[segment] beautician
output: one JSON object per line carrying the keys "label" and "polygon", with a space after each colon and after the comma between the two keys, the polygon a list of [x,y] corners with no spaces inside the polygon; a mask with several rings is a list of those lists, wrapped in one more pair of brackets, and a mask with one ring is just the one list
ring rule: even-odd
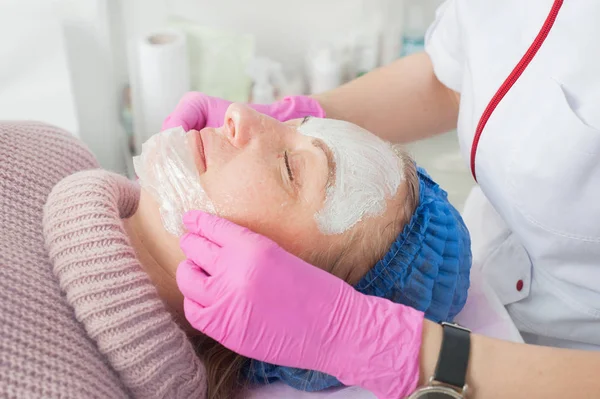
{"label": "beautician", "polygon": [[[379,298],[363,296],[338,279],[290,255],[269,240],[219,218],[196,211],[186,216],[189,233],[181,241],[189,260],[180,266],[177,281],[186,298],[186,316],[193,326],[245,356],[278,364],[317,370],[331,374],[347,385],[361,385],[383,398],[461,398],[530,398],[599,397],[600,381],[594,371],[600,370],[600,329],[600,81],[599,2],[595,0],[564,1],[560,0],[448,0],[441,6],[427,36],[426,52],[399,60],[332,91],[312,97],[294,97],[256,108],[280,120],[307,115],[349,120],[389,140],[403,143],[457,128],[463,156],[479,186],[469,197],[464,214],[473,238],[474,265],[480,267],[528,343],[545,346],[514,344],[485,338],[453,325],[439,326],[423,320],[421,312]],[[199,129],[222,121],[228,102],[190,92],[164,124]],[[294,323],[279,323],[282,314],[296,314]],[[227,246],[236,251],[220,251]]]}

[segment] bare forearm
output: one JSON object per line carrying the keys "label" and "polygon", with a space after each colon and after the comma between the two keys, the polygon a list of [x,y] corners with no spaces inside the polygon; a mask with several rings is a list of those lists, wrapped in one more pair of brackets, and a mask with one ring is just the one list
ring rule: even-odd
{"label": "bare forearm", "polygon": [[[600,367],[600,353],[561,349],[512,343],[473,334],[472,339],[467,380],[469,387],[469,398],[485,399],[508,398],[530,398],[561,399],[569,397],[586,398],[597,398],[600,392],[600,380],[596,375]],[[425,322],[423,333],[423,343],[421,353],[421,384],[424,384],[433,373],[438,358],[442,332],[441,327],[430,322]]]}
{"label": "bare forearm", "polygon": [[456,127],[458,111],[458,94],[445,87],[435,76],[429,56],[423,52],[399,60],[387,66],[376,70],[336,89],[314,96],[330,118],[347,120],[363,127],[385,139],[394,142],[409,142],[445,132]]}

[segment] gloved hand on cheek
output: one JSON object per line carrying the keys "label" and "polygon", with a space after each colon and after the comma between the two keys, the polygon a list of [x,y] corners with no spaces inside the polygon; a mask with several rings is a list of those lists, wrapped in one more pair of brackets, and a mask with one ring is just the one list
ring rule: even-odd
{"label": "gloved hand on cheek", "polygon": [[218,217],[198,211],[185,214],[184,223],[189,232],[181,238],[181,246],[188,259],[180,264],[177,273],[177,283],[185,298],[184,306],[186,317],[192,326],[243,356],[280,365],[320,371],[334,376],[347,385],[357,385],[370,390],[381,398],[403,398],[415,388],[419,377],[419,355],[422,337],[423,313],[385,299],[363,295],[342,280],[290,254],[269,239]]}
{"label": "gloved hand on cheek", "polygon": [[[205,127],[220,127],[223,123],[225,113],[231,102],[219,98],[208,96],[202,93],[196,92],[188,92],[180,101],[176,108],[163,122],[162,130],[180,126],[186,131],[194,129],[199,131]],[[316,100],[310,97],[304,96],[291,96],[270,104],[247,104],[252,108],[259,112],[267,115],[280,121],[286,121],[291,119],[302,118],[308,116],[325,117],[325,112]]]}

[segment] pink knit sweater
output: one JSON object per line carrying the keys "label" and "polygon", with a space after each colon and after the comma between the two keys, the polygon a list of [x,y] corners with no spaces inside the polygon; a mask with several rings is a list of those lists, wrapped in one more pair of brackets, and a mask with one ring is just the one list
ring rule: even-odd
{"label": "pink knit sweater", "polygon": [[92,155],[78,141],[62,131],[39,123],[0,123],[0,398],[204,398],[206,394],[205,372],[185,334],[172,319],[148,277],[141,268],[122,226],[121,218],[127,218],[135,212],[139,196],[138,186],[119,175],[100,170]]}

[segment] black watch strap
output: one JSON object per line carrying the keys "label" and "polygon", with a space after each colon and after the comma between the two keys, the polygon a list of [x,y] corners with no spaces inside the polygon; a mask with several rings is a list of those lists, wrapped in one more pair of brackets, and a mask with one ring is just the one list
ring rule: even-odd
{"label": "black watch strap", "polygon": [[467,329],[454,324],[442,323],[443,329],[443,336],[441,348],[433,380],[454,386],[461,389],[465,386],[466,376],[470,351],[470,331]]}

